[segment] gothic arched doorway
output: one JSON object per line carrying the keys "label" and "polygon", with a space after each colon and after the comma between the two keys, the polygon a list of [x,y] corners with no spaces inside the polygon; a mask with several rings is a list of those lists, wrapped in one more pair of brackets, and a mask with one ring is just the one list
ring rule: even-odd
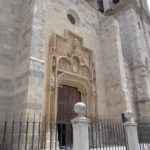
{"label": "gothic arched doorway", "polygon": [[63,86],[61,85],[66,85],[77,88],[81,93],[81,97],[82,101],[86,103],[87,107],[87,115],[90,117],[96,117],[97,113],[96,104],[96,84],[95,69],[94,65],[92,52],[90,49],[83,47],[83,39],[77,35],[69,31],[67,31],[66,30],[64,38],[56,34],[53,34],[49,44],[49,50],[47,56],[47,80],[46,78],[47,83],[46,90],[47,88],[46,103],[45,107],[46,105],[45,111],[46,109],[46,114],[50,116],[50,120],[56,121],[57,119],[57,107],[59,92],[59,88],[57,88]]}
{"label": "gothic arched doorway", "polygon": [[[50,47],[47,56],[47,65],[46,72],[47,70],[46,87],[46,97],[45,114],[49,116],[50,122],[68,122],[76,116],[73,112],[73,107],[76,102],[81,101],[86,103],[87,107],[87,113],[88,117],[96,117],[97,113],[96,104],[96,84],[95,69],[93,59],[92,51],[87,48],[83,47],[83,39],[80,37],[69,31],[66,31],[64,38],[56,34],[53,34],[49,44]],[[61,130],[59,126],[57,127],[62,135]],[[63,125],[63,131],[67,128]],[[66,145],[65,141],[60,145]],[[66,144],[72,143],[71,142]]]}

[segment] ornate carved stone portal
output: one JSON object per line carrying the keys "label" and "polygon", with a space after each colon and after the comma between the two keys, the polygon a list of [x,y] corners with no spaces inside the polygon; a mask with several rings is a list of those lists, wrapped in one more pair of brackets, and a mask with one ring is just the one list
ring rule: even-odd
{"label": "ornate carved stone portal", "polygon": [[78,88],[81,94],[81,100],[85,103],[87,104],[87,115],[90,117],[95,117],[97,113],[96,108],[96,98],[95,69],[93,59],[92,51],[87,48],[83,47],[83,39],[80,37],[69,31],[65,31],[65,33],[64,37],[62,37],[56,34],[53,34],[50,39],[48,55],[47,56],[47,68],[46,89],[46,106],[45,111],[46,109],[46,114],[50,116],[50,119],[55,120],[56,120],[57,116],[57,100],[58,88],[62,85],[66,85]]}

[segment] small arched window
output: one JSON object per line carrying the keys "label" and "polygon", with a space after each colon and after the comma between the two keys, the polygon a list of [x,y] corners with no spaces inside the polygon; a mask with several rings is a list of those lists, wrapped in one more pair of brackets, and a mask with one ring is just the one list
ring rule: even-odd
{"label": "small arched window", "polygon": [[113,0],[114,5],[115,4],[119,3],[120,0]]}
{"label": "small arched window", "polygon": [[97,0],[97,3],[99,11],[104,12],[104,5],[103,0]]}
{"label": "small arched window", "polygon": [[75,17],[73,15],[69,14],[67,14],[67,18],[68,18],[71,24],[75,25],[76,23]]}
{"label": "small arched window", "polygon": [[77,13],[73,10],[69,9],[67,12],[67,18],[72,25],[78,25],[80,20],[80,19]]}

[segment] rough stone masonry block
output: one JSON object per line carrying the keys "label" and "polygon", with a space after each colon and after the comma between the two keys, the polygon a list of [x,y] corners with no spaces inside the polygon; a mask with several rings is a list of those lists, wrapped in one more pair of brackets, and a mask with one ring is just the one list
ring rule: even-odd
{"label": "rough stone masonry block", "polygon": [[[106,109],[108,116],[107,117],[113,118],[118,117],[116,118],[120,118],[120,114],[124,111],[126,111],[128,104],[127,105],[128,101],[125,99],[128,99],[128,94],[125,92],[128,90],[124,89],[126,86],[126,79],[124,67],[125,67],[123,58],[122,53],[121,43],[119,26],[118,21],[113,18],[106,18],[101,24],[100,41],[101,39],[101,48],[103,49],[102,53],[103,57],[103,69],[101,73],[104,75],[104,79],[105,97],[105,101],[107,109],[109,109],[109,113]],[[115,110],[113,109],[116,108]]]}

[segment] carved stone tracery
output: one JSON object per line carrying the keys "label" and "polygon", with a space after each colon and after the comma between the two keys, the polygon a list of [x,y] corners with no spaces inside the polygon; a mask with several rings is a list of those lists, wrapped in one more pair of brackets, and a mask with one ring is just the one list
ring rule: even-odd
{"label": "carved stone tracery", "polygon": [[[63,85],[61,84],[66,84],[68,85],[77,87],[81,92],[82,96],[82,100],[86,103],[89,110],[90,111],[95,111],[96,109],[95,104],[96,106],[96,94],[95,79],[93,74],[95,74],[94,70],[92,51],[84,47],[83,46],[83,39],[69,31],[67,31],[66,30],[64,38],[56,34],[53,34],[50,40],[49,50],[48,55],[49,60],[47,62],[48,70],[47,68],[48,75],[47,80],[49,80],[50,84],[50,91],[51,92],[47,91],[48,95],[47,104],[50,105],[50,109],[55,107],[55,115],[56,117],[57,107],[57,87]],[[52,91],[51,88],[56,89]],[[93,106],[93,108],[89,107]]]}

